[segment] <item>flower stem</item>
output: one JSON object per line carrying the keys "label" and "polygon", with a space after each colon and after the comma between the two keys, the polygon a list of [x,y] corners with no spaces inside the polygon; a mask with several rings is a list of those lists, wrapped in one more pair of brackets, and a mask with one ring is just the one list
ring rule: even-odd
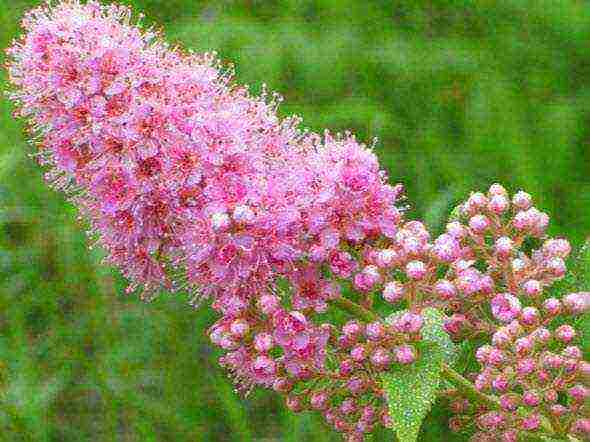
{"label": "flower stem", "polygon": [[477,390],[472,382],[471,382],[453,369],[445,363],[443,363],[441,372],[444,379],[445,379],[451,383],[466,397],[478,403],[482,403],[491,408],[496,409],[500,407],[499,401],[496,397],[487,395]]}
{"label": "flower stem", "polygon": [[368,322],[372,322],[377,321],[381,319],[376,313],[360,305],[355,303],[348,299],[344,297],[339,297],[331,301],[332,303],[342,310],[347,312],[354,316],[362,319]]}

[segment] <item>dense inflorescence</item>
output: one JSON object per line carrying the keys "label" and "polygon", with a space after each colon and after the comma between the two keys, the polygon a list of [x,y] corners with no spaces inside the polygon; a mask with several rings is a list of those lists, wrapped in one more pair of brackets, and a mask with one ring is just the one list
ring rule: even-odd
{"label": "dense inflorescence", "polygon": [[[275,111],[280,97],[254,96],[231,82],[231,72],[223,70],[213,54],[191,54],[167,46],[156,34],[142,31],[131,23],[131,11],[125,7],[65,1],[53,7],[45,6],[29,12],[23,21],[25,35],[8,50],[10,80],[15,87],[10,96],[18,105],[18,115],[27,117],[38,138],[40,162],[48,167],[47,179],[58,189],[67,192],[91,225],[90,233],[107,252],[107,261],[119,267],[130,281],[130,290],[140,287],[147,298],[162,288],[189,287],[200,298],[209,297],[223,318],[212,328],[211,339],[228,352],[221,360],[234,374],[242,389],[261,384],[287,391],[285,373],[296,379],[317,378],[324,368],[330,331],[313,323],[308,314],[327,310],[327,300],[340,296],[338,284],[321,276],[324,263],[343,279],[356,272],[356,262],[343,244],[360,244],[379,235],[392,235],[401,216],[395,205],[401,188],[388,185],[374,154],[351,135],[321,136],[299,131],[297,118],[279,119]],[[295,287],[290,303],[276,297],[276,278],[284,277]]]}
{"label": "dense inflorescence", "polygon": [[[232,82],[231,71],[224,70],[213,54],[193,54],[167,46],[157,34],[133,25],[129,8],[68,0],[28,12],[22,24],[27,33],[8,50],[8,68],[18,115],[27,117],[37,138],[39,161],[48,168],[47,179],[58,189],[67,193],[90,225],[90,235],[106,250],[108,262],[120,268],[130,282],[129,291],[139,288],[147,299],[162,289],[190,291],[196,302],[207,298],[221,317],[208,331],[211,341],[223,351],[220,361],[244,394],[258,385],[281,393],[292,411],[315,410],[350,440],[360,440],[378,425],[392,426],[379,375],[394,366],[407,366],[419,359],[424,307],[443,309],[448,315],[444,329],[457,341],[489,339],[476,353],[482,369],[473,382],[479,392],[498,396],[498,407],[481,406],[458,397],[451,406],[459,415],[450,422],[453,428],[464,429],[469,421],[476,426],[476,441],[501,435],[509,442],[522,430],[535,433],[548,418],[556,432],[589,435],[589,420],[582,418],[589,367],[575,343],[576,330],[562,320],[588,310],[588,293],[572,293],[561,299],[546,296],[548,287],[565,274],[570,247],[566,240],[545,238],[548,216],[533,207],[529,194],[519,192],[510,200],[504,188],[494,184],[486,195],[474,192],[442,235],[433,238],[423,222],[406,220],[401,209],[402,187],[389,185],[373,151],[350,135],[315,134],[300,129],[298,117],[281,119],[276,111],[281,98],[264,92],[258,97]],[[325,315],[333,304],[368,313],[347,321]],[[385,321],[375,312],[400,312]]]}

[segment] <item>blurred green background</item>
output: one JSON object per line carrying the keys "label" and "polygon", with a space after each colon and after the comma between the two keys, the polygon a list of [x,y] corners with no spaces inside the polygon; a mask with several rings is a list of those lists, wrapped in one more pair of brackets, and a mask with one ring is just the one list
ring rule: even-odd
{"label": "blurred green background", "polygon": [[[139,0],[130,2],[148,16],[146,22],[162,25],[168,38],[197,50],[217,50],[223,59],[236,64],[237,80],[259,90],[263,82],[286,97],[282,112],[301,114],[309,128],[353,129],[363,141],[379,137],[377,152],[393,180],[404,182],[412,206],[411,216],[423,218],[437,231],[455,203],[472,191],[500,180],[512,191],[523,187],[536,196],[539,206],[553,215],[552,233],[567,235],[578,246],[590,230],[590,4],[582,0],[433,0],[429,1],[401,0],[233,0]],[[11,117],[11,105],[2,99],[0,113],[0,440],[22,441],[330,441],[339,439],[313,415],[288,413],[274,395],[258,391],[245,401],[237,397],[216,362],[216,354],[203,335],[212,318],[206,310],[193,311],[179,297],[165,296],[149,305],[123,293],[124,283],[117,273],[100,265],[101,251],[89,249],[73,208],[43,183],[42,172],[29,158],[22,124]],[[0,0],[0,47],[5,48],[17,32],[22,12],[39,1]],[[449,435],[443,423],[446,414],[437,408],[427,423],[421,440],[436,441],[461,440]],[[386,434],[377,434],[373,440],[387,440]]]}

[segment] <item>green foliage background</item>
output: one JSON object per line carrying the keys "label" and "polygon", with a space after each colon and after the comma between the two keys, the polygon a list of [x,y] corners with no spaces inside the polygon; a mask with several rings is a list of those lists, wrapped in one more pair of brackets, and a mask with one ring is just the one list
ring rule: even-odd
{"label": "green foliage background", "polygon": [[[363,140],[379,137],[377,152],[394,181],[405,182],[412,207],[411,216],[422,217],[437,231],[455,203],[472,191],[499,180],[513,190],[523,187],[536,196],[539,206],[553,215],[552,233],[568,235],[578,246],[590,231],[590,4],[582,0],[316,0],[136,0],[130,2],[148,16],[147,22],[162,24],[168,38],[197,50],[217,50],[223,59],[236,63],[238,80],[259,90],[263,82],[286,97],[283,114],[299,113],[311,129],[353,129]],[[203,335],[212,318],[206,310],[193,311],[178,297],[166,296],[147,306],[123,293],[124,283],[117,273],[100,265],[100,250],[90,250],[73,208],[42,183],[42,171],[25,155],[32,150],[26,143],[21,124],[12,119],[10,105],[2,99],[0,111],[0,441],[324,441],[339,440],[313,415],[291,415],[272,394],[256,392],[246,400],[239,399],[215,361],[217,356]],[[18,31],[18,20],[36,0],[0,0],[0,47],[5,48]],[[437,407],[427,422],[421,441],[455,441],[444,425],[445,412]],[[380,433],[373,439],[382,440],[392,437]]]}

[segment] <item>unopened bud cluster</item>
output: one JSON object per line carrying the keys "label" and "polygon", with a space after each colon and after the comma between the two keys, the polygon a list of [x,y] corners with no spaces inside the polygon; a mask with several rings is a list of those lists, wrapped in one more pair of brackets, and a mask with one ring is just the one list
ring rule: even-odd
{"label": "unopened bud cluster", "polygon": [[[489,343],[478,348],[475,356],[482,370],[474,376],[474,385],[480,392],[498,397],[500,408],[494,410],[466,404],[462,398],[455,402],[456,412],[463,416],[453,419],[452,426],[459,431],[469,425],[475,427],[474,441],[497,440],[516,441],[520,430],[534,433],[543,430],[542,423],[548,421],[554,430],[589,438],[590,434],[584,403],[590,393],[588,386],[589,364],[584,361],[577,330],[572,326],[574,318],[590,309],[590,292],[571,293],[558,300],[549,294],[549,288],[566,274],[565,261],[572,250],[567,240],[546,237],[549,217],[534,207],[530,195],[521,191],[510,197],[503,187],[494,184],[486,194],[474,193],[459,209],[461,218],[447,226],[448,232],[461,232],[459,237],[465,252],[465,270],[458,271],[451,281],[455,287],[464,287],[461,294],[450,306],[456,313],[449,319],[447,330],[459,340],[481,332],[489,337]],[[467,279],[463,272],[469,272]]]}

